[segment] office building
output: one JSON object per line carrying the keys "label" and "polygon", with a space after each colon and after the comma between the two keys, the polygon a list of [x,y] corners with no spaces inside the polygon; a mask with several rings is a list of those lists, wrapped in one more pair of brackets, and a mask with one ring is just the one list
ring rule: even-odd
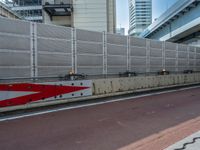
{"label": "office building", "polygon": [[43,5],[43,19],[44,23],[51,24],[59,25],[78,28],[78,29],[82,29],[94,31],[104,31],[112,33],[115,33],[116,25],[116,4],[115,0],[63,0],[44,0]]}
{"label": "office building", "polygon": [[42,0],[13,0],[11,1],[6,1],[6,4],[15,12],[24,19],[30,21],[38,22],[42,22],[43,19],[42,14]]}
{"label": "office building", "polygon": [[129,31],[129,35],[135,36],[139,36],[141,32],[143,32],[152,22],[152,0],[129,0]]}
{"label": "office building", "polygon": [[123,35],[125,35],[125,28],[117,28],[116,30],[116,34]]}

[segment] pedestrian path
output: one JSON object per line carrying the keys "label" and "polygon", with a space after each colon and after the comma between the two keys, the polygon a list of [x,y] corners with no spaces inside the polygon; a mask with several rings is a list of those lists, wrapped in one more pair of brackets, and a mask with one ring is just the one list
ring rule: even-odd
{"label": "pedestrian path", "polygon": [[196,133],[195,133],[184,139],[165,149],[166,150],[200,150],[200,131]]}

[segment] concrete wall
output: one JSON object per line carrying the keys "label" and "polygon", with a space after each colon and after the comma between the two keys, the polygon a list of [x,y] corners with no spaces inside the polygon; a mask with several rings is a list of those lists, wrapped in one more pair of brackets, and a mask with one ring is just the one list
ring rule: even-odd
{"label": "concrete wall", "polygon": [[177,85],[181,85],[195,83],[200,83],[200,73],[197,73],[193,74],[183,74],[173,75],[153,76],[145,76],[135,77],[119,78],[105,79],[101,79],[93,80],[93,95],[98,95],[115,93],[119,92],[134,91],[143,89],[143,90],[147,89],[151,89],[161,87],[172,86]]}
{"label": "concrete wall", "polygon": [[[70,16],[52,16],[52,17],[51,19],[47,12],[43,9],[42,11],[43,17],[43,22],[47,24],[51,24],[63,26],[71,27],[73,23],[72,21],[73,21],[72,17]],[[57,1],[51,0],[43,0],[43,3],[42,3],[44,6],[45,2],[47,2],[51,4],[60,4],[62,2],[67,3],[65,4],[71,3],[71,0],[55,0]]]}
{"label": "concrete wall", "polygon": [[74,27],[81,29],[96,31],[107,31],[107,9],[106,4],[107,6],[106,0],[84,0],[86,1],[80,0],[74,0],[73,3],[74,10],[73,14],[74,18]]}
{"label": "concrete wall", "polygon": [[71,17],[72,16],[54,16],[53,15],[51,24],[54,24],[64,26],[71,27],[72,22]]}
{"label": "concrete wall", "polygon": [[108,27],[107,32],[114,33],[116,33],[116,0],[107,0],[108,5],[107,3],[108,11],[107,9],[108,13],[107,11],[108,19]]}

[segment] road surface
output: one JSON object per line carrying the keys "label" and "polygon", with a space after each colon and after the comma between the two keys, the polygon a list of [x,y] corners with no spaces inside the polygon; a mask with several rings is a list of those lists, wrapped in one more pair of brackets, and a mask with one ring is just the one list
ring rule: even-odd
{"label": "road surface", "polygon": [[158,150],[163,149],[189,135],[200,130],[200,88],[195,88],[186,90],[144,97],[99,105],[80,108],[56,112],[40,115],[5,121],[0,121],[0,150],[114,150],[118,149],[123,150],[127,149],[140,150],[151,150],[153,145],[154,146],[153,150]]}

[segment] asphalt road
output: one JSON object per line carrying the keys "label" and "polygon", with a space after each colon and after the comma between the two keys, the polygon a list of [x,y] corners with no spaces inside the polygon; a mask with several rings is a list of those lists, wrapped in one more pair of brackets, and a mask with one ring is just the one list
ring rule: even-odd
{"label": "asphalt road", "polygon": [[29,117],[13,120],[0,122],[0,150],[114,150],[119,149],[152,135],[200,116],[200,88],[151,96],[118,102],[109,103],[105,104],[56,112],[52,113]]}

